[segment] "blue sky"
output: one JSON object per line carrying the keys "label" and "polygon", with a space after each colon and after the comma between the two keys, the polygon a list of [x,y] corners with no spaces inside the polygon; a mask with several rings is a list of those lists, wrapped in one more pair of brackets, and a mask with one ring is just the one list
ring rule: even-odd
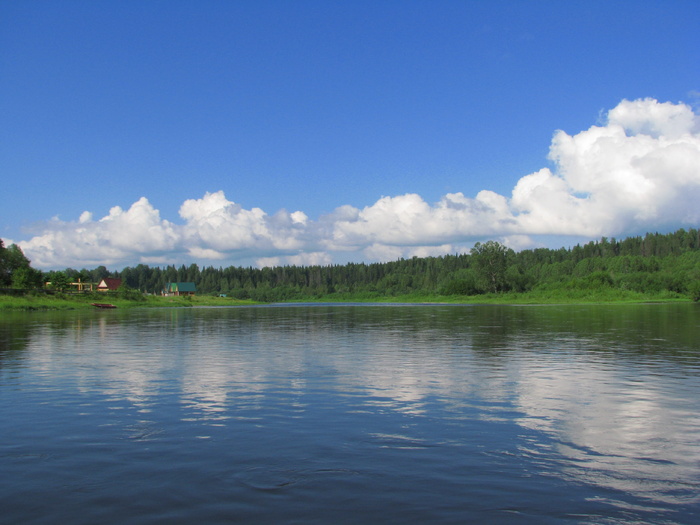
{"label": "blue sky", "polygon": [[[693,1],[645,2],[560,2],[280,1],[276,2],[180,1],[2,1],[0,7],[0,170],[2,174],[0,238],[19,244],[38,268],[121,266],[137,264],[301,264],[380,260],[466,251],[478,240],[494,238],[516,248],[569,245],[594,238],[700,225],[690,199],[700,187],[697,159],[700,76],[700,3]],[[688,209],[679,210],[679,200],[687,199]]]}

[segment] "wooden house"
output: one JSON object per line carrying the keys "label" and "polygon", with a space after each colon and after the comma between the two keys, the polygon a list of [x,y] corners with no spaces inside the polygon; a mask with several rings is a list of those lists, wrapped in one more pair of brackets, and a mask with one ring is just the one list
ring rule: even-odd
{"label": "wooden house", "polygon": [[117,291],[122,284],[122,280],[117,278],[103,278],[99,283],[97,287],[97,291]]}
{"label": "wooden house", "polygon": [[84,282],[80,279],[78,279],[77,282],[71,282],[70,285],[74,289],[80,292],[85,292],[90,291],[91,293],[94,289],[94,283],[88,282]]}
{"label": "wooden house", "polygon": [[195,283],[191,282],[171,282],[166,284],[164,292],[163,290],[163,295],[168,296],[176,296],[187,295],[191,296],[195,295],[196,291]]}

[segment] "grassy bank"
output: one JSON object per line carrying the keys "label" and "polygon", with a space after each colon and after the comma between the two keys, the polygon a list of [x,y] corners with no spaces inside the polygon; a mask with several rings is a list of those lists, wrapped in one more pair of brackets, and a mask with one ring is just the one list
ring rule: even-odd
{"label": "grassy bank", "polygon": [[20,296],[0,295],[0,310],[6,309],[17,310],[61,310],[94,309],[91,303],[105,303],[112,304],[119,308],[183,307],[202,306],[234,306],[250,304],[256,304],[252,301],[208,296],[182,297],[169,297],[136,295],[129,298],[102,294],[87,294],[83,295],[63,294],[48,295],[42,294],[29,294]]}
{"label": "grassy bank", "polygon": [[[347,293],[339,293],[296,299],[287,303],[311,302],[316,303],[348,302],[353,303],[433,303],[456,304],[561,304],[672,302],[690,302],[690,297],[672,292],[644,293],[608,288],[590,290],[540,290],[521,293],[507,293],[472,295],[407,294],[390,296],[364,293],[357,294]],[[238,306],[260,304],[253,301],[214,296],[174,297],[146,296],[131,293],[130,297],[121,297],[117,295],[93,294],[80,295],[60,294],[53,295],[33,294],[18,296],[0,295],[0,309],[23,310],[60,310],[91,309],[96,308],[90,303],[109,303],[121,308],[185,307],[200,306]]]}
{"label": "grassy bank", "polygon": [[458,304],[571,304],[668,302],[691,302],[690,298],[686,295],[665,291],[657,293],[644,293],[606,288],[595,290],[540,290],[521,293],[498,293],[470,295],[406,294],[402,295],[386,296],[364,293],[360,294],[340,293],[300,300],[289,301],[289,303],[304,302],[322,303],[335,302],[380,303],[435,303]]}

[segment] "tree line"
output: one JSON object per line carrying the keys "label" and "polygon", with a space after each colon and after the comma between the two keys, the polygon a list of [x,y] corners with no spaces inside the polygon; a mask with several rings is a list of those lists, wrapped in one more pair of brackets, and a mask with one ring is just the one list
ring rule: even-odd
{"label": "tree line", "polygon": [[146,293],[160,293],[168,282],[195,282],[199,294],[225,294],[230,297],[268,302],[307,299],[331,295],[367,298],[413,294],[447,296],[542,290],[576,290],[611,288],[647,293],[669,292],[700,299],[700,232],[696,229],[681,229],[669,234],[652,233],[620,240],[604,238],[570,248],[551,249],[539,248],[516,252],[495,241],[476,243],[470,253],[420,258],[416,257],[383,263],[352,263],[322,266],[221,267],[190,265],[154,267],[142,264],[110,272],[103,265],[91,270],[68,269],[44,273],[33,270],[19,248],[13,245],[0,251],[0,278],[3,286],[30,288],[33,282],[97,282],[106,277],[120,278],[126,287]]}
{"label": "tree line", "polygon": [[30,261],[16,244],[12,244],[5,248],[4,241],[0,238],[0,288],[28,289],[41,287],[44,274],[40,271],[31,267]]}

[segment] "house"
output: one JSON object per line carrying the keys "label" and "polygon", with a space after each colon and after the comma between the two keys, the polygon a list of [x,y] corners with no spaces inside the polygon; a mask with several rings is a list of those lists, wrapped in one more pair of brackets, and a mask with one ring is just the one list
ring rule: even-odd
{"label": "house", "polygon": [[117,278],[103,278],[99,283],[96,290],[105,292],[108,291],[117,291],[122,284],[122,280]]}
{"label": "house", "polygon": [[166,284],[164,292],[163,290],[163,295],[168,296],[176,296],[187,295],[191,296],[195,295],[196,290],[195,283],[191,282],[171,282]]}

